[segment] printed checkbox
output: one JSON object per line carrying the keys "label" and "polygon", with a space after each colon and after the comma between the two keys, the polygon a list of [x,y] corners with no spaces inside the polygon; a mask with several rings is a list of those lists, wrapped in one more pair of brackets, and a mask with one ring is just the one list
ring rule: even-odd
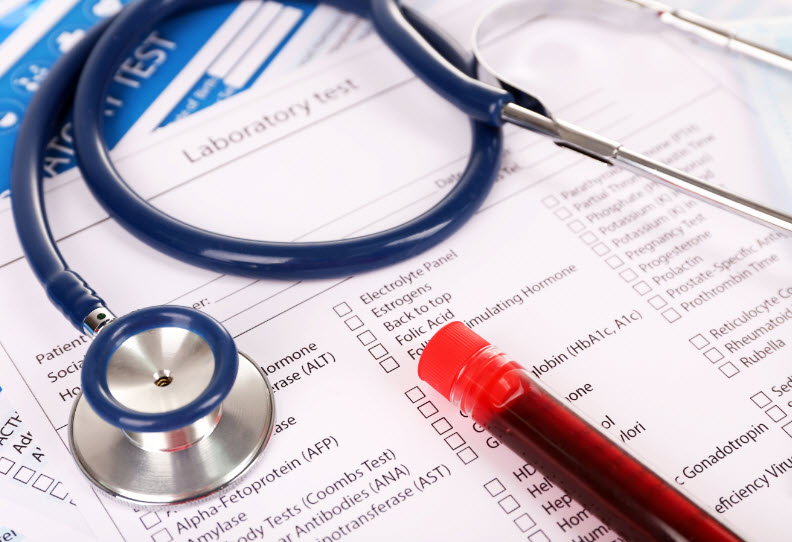
{"label": "printed checkbox", "polygon": [[376,341],[376,336],[369,330],[367,330],[357,336],[358,340],[360,341],[362,345],[366,346]]}
{"label": "printed checkbox", "polygon": [[68,494],[68,493],[63,486],[61,482],[57,482],[54,488],[50,491],[50,495],[61,500],[64,500]]}
{"label": "printed checkbox", "polygon": [[582,222],[578,220],[575,220],[567,224],[568,228],[574,233],[578,233],[582,232],[585,228],[585,226]]}
{"label": "printed checkbox", "polygon": [[503,485],[498,478],[494,478],[494,479],[484,484],[484,487],[490,495],[490,496],[494,497],[504,492],[506,488]]}
{"label": "printed checkbox", "polygon": [[173,538],[167,528],[165,528],[153,534],[151,538],[152,538],[153,542],[172,542]]}
{"label": "printed checkbox", "polygon": [[391,355],[379,362],[379,363],[382,368],[386,373],[390,373],[400,367],[400,365]]}
{"label": "printed checkbox", "polygon": [[631,282],[636,279],[638,278],[638,274],[632,269],[628,268],[619,273],[620,277],[627,282]]}
{"label": "printed checkbox", "polygon": [[417,407],[418,411],[426,418],[428,418],[432,416],[438,412],[438,410],[435,406],[431,401],[427,401]]}
{"label": "printed checkbox", "polygon": [[751,400],[757,407],[762,408],[769,405],[772,401],[765,393],[761,391],[750,397]]}
{"label": "printed checkbox", "polygon": [[681,316],[677,310],[673,308],[669,308],[661,313],[661,314],[669,323],[673,323],[681,318]]}
{"label": "printed checkbox", "polygon": [[410,401],[414,403],[424,398],[425,396],[424,392],[417,386],[405,392],[405,394]]}
{"label": "printed checkbox", "polygon": [[528,531],[537,525],[536,523],[526,512],[515,519],[514,522],[520,530],[523,533]]}
{"label": "printed checkbox", "polygon": [[724,355],[716,348],[713,347],[702,353],[710,362],[715,363],[723,359]]}
{"label": "printed checkbox", "polygon": [[333,307],[334,312],[340,317],[342,317],[352,312],[351,307],[345,302],[343,302]]}
{"label": "printed checkbox", "polygon": [[731,378],[740,372],[738,368],[731,362],[727,362],[719,367],[719,369],[727,378]]}
{"label": "printed checkbox", "polygon": [[12,468],[15,464],[15,462],[5,457],[0,457],[0,474],[7,475]]}
{"label": "printed checkbox", "polygon": [[697,334],[688,341],[697,349],[700,350],[711,343],[701,334]]}
{"label": "printed checkbox", "polygon": [[350,330],[354,330],[358,329],[364,325],[360,318],[358,316],[354,316],[349,318],[344,321],[347,326]]}
{"label": "printed checkbox", "polygon": [[34,470],[24,466],[21,466],[18,471],[14,474],[13,478],[18,481],[26,485],[31,479],[35,473]]}
{"label": "printed checkbox", "polygon": [[782,429],[786,432],[788,436],[792,437],[792,422],[789,422],[782,426]]}
{"label": "printed checkbox", "polygon": [[388,350],[381,344],[377,344],[369,349],[369,351],[374,358],[375,359],[379,359],[388,354]]}
{"label": "printed checkbox", "polygon": [[559,200],[554,196],[547,196],[541,200],[543,204],[546,208],[553,208],[559,205]]}
{"label": "printed checkbox", "polygon": [[528,537],[529,542],[551,542],[549,537],[541,530],[539,530]]}
{"label": "printed checkbox", "polygon": [[650,305],[655,309],[659,309],[665,307],[668,303],[663,297],[659,295],[655,295],[647,300]]}
{"label": "printed checkbox", "polygon": [[45,492],[50,488],[54,481],[52,478],[41,473],[37,478],[32,485],[36,489]]}
{"label": "printed checkbox", "polygon": [[465,444],[466,442],[462,436],[457,432],[455,432],[450,435],[444,439],[445,441],[452,450],[455,450]]}
{"label": "printed checkbox", "polygon": [[765,412],[772,421],[777,422],[788,416],[779,406],[773,406],[768,409]]}
{"label": "printed checkbox", "polygon": [[554,213],[557,218],[561,220],[565,220],[571,217],[572,213],[566,208],[564,207],[560,207],[562,208],[557,209]]}
{"label": "printed checkbox", "polygon": [[441,435],[447,432],[453,428],[449,421],[444,417],[442,417],[436,421],[432,423],[432,426],[439,435]]}
{"label": "printed checkbox", "polygon": [[603,256],[612,250],[606,245],[605,244],[600,242],[595,244],[591,247],[594,252],[599,256]]}
{"label": "printed checkbox", "polygon": [[652,289],[645,281],[641,281],[633,285],[633,289],[640,295],[644,295],[651,291]]}
{"label": "printed checkbox", "polygon": [[141,521],[146,530],[148,530],[161,523],[161,519],[156,512],[150,511],[140,517],[140,521]]}
{"label": "printed checkbox", "polygon": [[598,240],[598,237],[593,233],[589,231],[590,232],[586,232],[579,236],[579,237],[585,244],[590,245]]}
{"label": "printed checkbox", "polygon": [[613,269],[616,269],[620,267],[624,264],[623,260],[617,255],[613,255],[611,256],[605,260],[608,265]]}
{"label": "printed checkbox", "polygon": [[457,451],[457,455],[462,462],[466,465],[477,459],[478,456],[469,445],[458,452]]}
{"label": "printed checkbox", "polygon": [[520,507],[520,505],[512,495],[508,495],[502,499],[497,502],[503,510],[508,514],[514,511]]}

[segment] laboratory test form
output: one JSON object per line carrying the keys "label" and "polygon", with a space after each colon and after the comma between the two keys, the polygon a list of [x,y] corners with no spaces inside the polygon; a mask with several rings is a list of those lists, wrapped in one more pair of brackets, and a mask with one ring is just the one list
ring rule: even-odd
{"label": "laboratory test form", "polygon": [[[792,385],[785,362],[792,321],[789,239],[517,131],[508,133],[503,169],[492,195],[472,222],[440,247],[401,264],[359,276],[321,281],[253,281],[193,268],[148,249],[107,218],[72,171],[51,181],[46,201],[61,248],[122,314],[148,302],[196,306],[224,323],[241,346],[268,373],[278,402],[274,441],[252,472],[229,492],[177,509],[135,510],[111,501],[74,477],[69,492],[89,527],[103,540],[433,540],[619,540],[618,535],[416,378],[415,367],[425,343],[442,324],[458,319],[513,354],[557,396],[750,541],[784,537],[792,471]],[[377,231],[426,209],[446,193],[458,177],[470,144],[466,119],[426,88],[374,38],[266,89],[255,89],[155,132],[149,140],[125,146],[116,163],[139,192],[176,217],[221,232],[283,240],[318,240]],[[608,33],[583,21],[547,21],[531,30],[531,41],[516,33],[489,44],[494,52],[523,39],[529,57],[548,80],[536,92],[569,119],[612,135],[679,168],[758,197],[778,198],[752,129],[755,112],[739,96],[733,72],[706,50],[692,54],[674,40],[627,34],[623,67],[596,78]],[[0,294],[7,304],[0,318],[0,375],[13,375],[20,409],[44,418],[59,457],[66,456],[66,426],[86,344],[47,303],[21,255],[7,208],[0,211]],[[566,70],[543,61],[542,49],[557,36],[558,25],[570,26],[593,45],[583,49],[565,48]],[[476,3],[463,3],[444,25],[463,36],[478,13]],[[37,315],[34,327],[17,316],[33,310]],[[637,79],[621,71],[653,66]],[[664,85],[671,75],[686,85]],[[373,118],[387,131],[371,128]]]}

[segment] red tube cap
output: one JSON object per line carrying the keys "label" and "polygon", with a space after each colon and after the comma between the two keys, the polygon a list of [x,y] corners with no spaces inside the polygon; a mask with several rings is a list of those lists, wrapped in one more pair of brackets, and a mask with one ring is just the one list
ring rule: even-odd
{"label": "red tube cap", "polygon": [[456,321],[448,324],[443,327],[430,339],[419,360],[418,369],[419,377],[449,400],[452,386],[458,374],[472,356],[491,344],[460,322]]}

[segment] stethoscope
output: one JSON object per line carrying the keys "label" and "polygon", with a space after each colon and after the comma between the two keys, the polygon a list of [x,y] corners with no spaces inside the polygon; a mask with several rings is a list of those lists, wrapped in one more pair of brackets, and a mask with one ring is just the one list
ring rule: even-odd
{"label": "stethoscope", "polygon": [[[251,468],[273,433],[273,394],[264,372],[250,357],[238,352],[231,335],[214,318],[191,308],[172,306],[149,307],[117,318],[84,280],[67,266],[52,237],[43,204],[42,175],[43,152],[70,95],[74,94],[74,138],[78,164],[90,189],[111,216],[142,241],[179,259],[220,273],[282,279],[347,276],[402,261],[441,242],[461,227],[484,201],[498,173],[502,148],[501,126],[506,121],[552,138],[556,143],[602,161],[659,180],[696,197],[791,232],[792,217],[727,192],[630,151],[619,144],[551,116],[538,100],[502,80],[500,85],[489,85],[477,79],[477,68],[488,68],[486,61],[477,62],[419,13],[393,0],[334,0],[327,3],[369,18],[382,38],[423,80],[471,118],[472,148],[464,173],[449,193],[429,211],[393,229],[352,239],[315,243],[278,243],[229,237],[204,230],[167,216],[134,192],[114,168],[102,137],[103,104],[111,75],[130,50],[163,20],[185,10],[218,3],[225,0],[139,0],[95,28],[57,62],[31,102],[22,123],[15,148],[11,187],[14,219],[27,259],[51,300],[77,329],[93,337],[82,366],[82,394],[73,405],[69,427],[70,448],[80,468],[97,487],[127,503],[149,505],[182,503],[205,497],[227,486]],[[758,51],[782,64],[792,59],[726,34],[712,24],[650,1],[622,0],[630,3],[634,17],[659,16],[693,26],[705,37],[719,36],[748,53]],[[595,2],[539,1],[540,7],[590,9]],[[475,34],[484,40],[491,31],[484,17]],[[515,9],[511,3],[495,8],[495,12]],[[603,0],[598,5],[617,5]]]}

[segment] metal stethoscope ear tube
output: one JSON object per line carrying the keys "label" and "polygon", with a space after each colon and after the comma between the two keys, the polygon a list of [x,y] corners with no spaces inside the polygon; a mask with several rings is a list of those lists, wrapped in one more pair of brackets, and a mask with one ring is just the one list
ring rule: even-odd
{"label": "metal stethoscope ear tube", "polygon": [[[792,72],[792,57],[782,52],[742,38],[720,25],[692,13],[676,9],[652,0],[510,0],[497,5],[483,14],[477,23],[473,35],[473,47],[479,66],[485,77],[493,78],[505,88],[530,96],[515,83],[497,70],[483,52],[483,45],[496,35],[551,15],[570,15],[595,20],[604,24],[616,23],[624,28],[647,30],[658,30],[662,23],[693,35],[706,42],[729,50],[786,71]],[[617,166],[754,221],[785,232],[792,232],[792,216],[709,183],[628,149],[620,143],[594,133],[551,115],[542,107],[526,107],[510,102],[501,109],[502,120],[552,138],[557,144],[608,164]],[[538,98],[531,96],[536,103],[541,104]]]}
{"label": "metal stethoscope ear tube", "polygon": [[[238,351],[230,334],[212,317],[191,308],[168,306],[146,308],[115,318],[104,302],[64,261],[52,236],[43,203],[43,153],[67,102],[77,86],[74,108],[75,151],[85,180],[108,212],[135,235],[159,249],[194,264],[225,273],[271,278],[327,277],[352,274],[399,261],[431,247],[456,231],[484,201],[497,175],[502,147],[501,129],[480,120],[471,120],[473,147],[467,167],[457,185],[434,208],[403,225],[369,236],[321,243],[275,243],[227,237],[185,224],[154,208],[127,185],[112,165],[102,135],[103,106],[109,77],[131,48],[163,19],[183,11],[224,0],[140,0],[92,30],[56,63],[29,105],[17,138],[12,171],[12,211],[21,243],[31,267],[51,299],[77,329],[95,338],[85,355],[82,372],[82,392],[71,412],[69,431],[71,449],[80,469],[101,489],[119,500],[138,506],[185,503],[211,494],[233,483],[252,466],[272,435],[274,415],[273,392],[260,366]],[[390,0],[401,16],[389,22],[415,34],[459,74],[475,75],[473,58],[417,13]],[[333,0],[332,5],[368,16],[368,0]]]}

